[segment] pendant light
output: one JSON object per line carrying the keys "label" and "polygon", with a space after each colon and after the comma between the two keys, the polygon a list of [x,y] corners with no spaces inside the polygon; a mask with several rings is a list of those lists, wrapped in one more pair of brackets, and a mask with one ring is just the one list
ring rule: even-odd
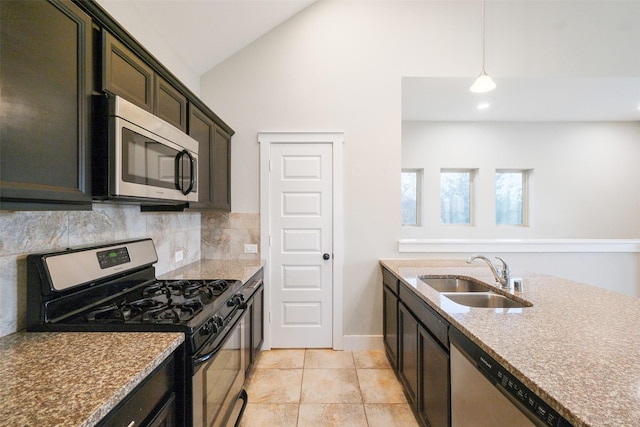
{"label": "pendant light", "polygon": [[470,88],[470,91],[476,93],[483,93],[488,92],[494,89],[496,85],[491,78],[485,71],[485,21],[484,0],[481,0],[482,8],[482,20],[481,24],[482,40],[482,71],[473,84]]}

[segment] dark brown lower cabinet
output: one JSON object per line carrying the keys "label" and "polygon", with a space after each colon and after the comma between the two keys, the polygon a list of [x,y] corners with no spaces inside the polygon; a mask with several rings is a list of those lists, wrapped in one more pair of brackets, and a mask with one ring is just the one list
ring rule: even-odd
{"label": "dark brown lower cabinet", "polygon": [[[403,283],[399,283],[399,291],[397,297],[386,284],[392,282],[387,276],[383,287],[384,341],[387,355],[397,373],[409,402],[421,426],[438,427],[447,427],[451,426],[450,409],[450,380],[449,345],[446,332],[449,326],[448,322]],[[397,365],[393,365],[393,344],[397,339]]]}
{"label": "dark brown lower cabinet", "polygon": [[264,338],[264,324],[263,320],[264,310],[264,286],[260,285],[254,294],[253,299],[253,303],[251,313],[252,320],[251,349],[251,363],[254,363],[261,349]]}
{"label": "dark brown lower cabinet", "polygon": [[398,360],[398,297],[393,293],[389,287],[385,286],[383,288],[383,311],[384,315],[383,320],[383,340],[385,349],[390,362],[393,368],[397,369]]}
{"label": "dark brown lower cabinet", "polygon": [[450,425],[450,386],[449,363],[449,354],[422,326],[418,326],[418,347],[419,361],[418,388],[419,392],[418,409],[419,415],[427,421],[428,425],[435,427],[445,427]]}
{"label": "dark brown lower cabinet", "polygon": [[413,315],[405,305],[400,302],[399,306],[400,344],[400,354],[399,375],[410,403],[422,424],[433,427],[448,427],[450,423],[450,390],[449,353],[427,330]]}
{"label": "dark brown lower cabinet", "polygon": [[176,424],[175,414],[176,412],[176,403],[175,394],[172,394],[167,401],[162,407],[159,411],[157,415],[149,422],[149,427],[174,427]]}
{"label": "dark brown lower cabinet", "polygon": [[147,427],[173,427],[176,423],[176,400],[175,389],[176,359],[173,353],[140,384],[102,420],[98,423],[99,427],[139,426]]}
{"label": "dark brown lower cabinet", "polygon": [[406,391],[411,404],[415,406],[418,390],[418,322],[403,304],[399,303],[399,312],[400,338],[400,355],[399,374]]}
{"label": "dark brown lower cabinet", "polygon": [[242,353],[242,368],[246,377],[247,373],[252,369],[252,356],[251,337],[252,321],[251,312],[253,308],[254,299],[250,299],[247,303],[247,309],[241,321],[240,328],[242,345],[241,343]]}

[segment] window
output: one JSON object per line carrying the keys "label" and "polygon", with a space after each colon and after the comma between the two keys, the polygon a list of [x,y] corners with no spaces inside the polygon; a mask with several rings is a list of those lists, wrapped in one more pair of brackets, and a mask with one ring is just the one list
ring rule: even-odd
{"label": "window", "polygon": [[415,170],[403,169],[401,175],[401,193],[402,215],[402,224],[416,226],[420,225],[420,219],[421,215],[420,211],[422,178],[422,170]]}
{"label": "window", "polygon": [[472,188],[472,184],[475,172],[474,170],[464,170],[442,169],[440,175],[440,197],[441,219],[441,224],[456,224],[471,225]]}
{"label": "window", "polygon": [[496,170],[495,190],[496,194],[496,225],[527,225],[526,221],[527,213],[527,187],[529,171],[525,170]]}

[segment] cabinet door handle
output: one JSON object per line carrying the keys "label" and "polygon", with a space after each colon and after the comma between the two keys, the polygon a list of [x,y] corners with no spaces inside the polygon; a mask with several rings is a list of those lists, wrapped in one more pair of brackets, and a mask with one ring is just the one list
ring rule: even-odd
{"label": "cabinet door handle", "polygon": [[331,258],[330,254],[326,253],[323,254],[323,259],[325,260],[329,260]]}
{"label": "cabinet door handle", "polygon": [[128,427],[134,427],[136,423],[135,421],[131,421],[127,426]]}

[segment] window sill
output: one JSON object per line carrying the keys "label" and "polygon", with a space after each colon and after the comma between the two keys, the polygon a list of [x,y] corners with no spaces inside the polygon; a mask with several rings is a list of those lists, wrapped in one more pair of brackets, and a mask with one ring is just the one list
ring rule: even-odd
{"label": "window sill", "polygon": [[400,239],[398,249],[399,253],[460,253],[483,252],[509,252],[532,253],[640,253],[640,240],[636,239]]}

